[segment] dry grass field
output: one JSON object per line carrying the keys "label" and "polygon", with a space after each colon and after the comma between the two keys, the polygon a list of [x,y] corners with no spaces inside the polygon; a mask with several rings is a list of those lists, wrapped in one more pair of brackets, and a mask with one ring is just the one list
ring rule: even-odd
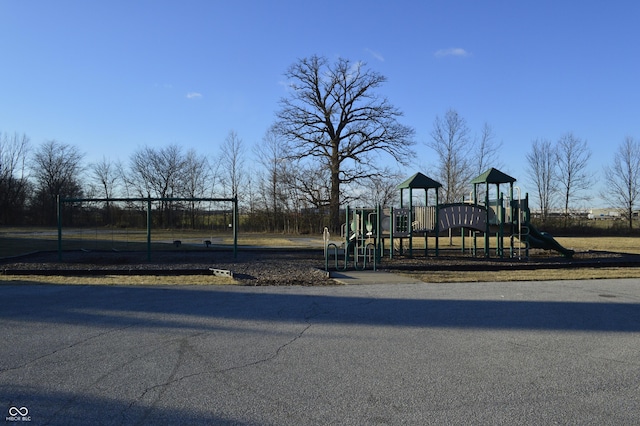
{"label": "dry grass field", "polygon": [[636,254],[640,254],[640,237],[559,237],[555,239],[565,247],[573,249],[577,251],[585,251],[592,250],[618,252]]}
{"label": "dry grass field", "polygon": [[491,282],[508,281],[512,282],[519,281],[550,281],[574,279],[609,279],[640,278],[640,268],[636,267],[613,267],[611,268],[583,268],[561,269],[548,269],[501,271],[453,271],[409,272],[403,271],[402,274],[407,275],[425,282],[434,283],[475,282]]}
{"label": "dry grass field", "polygon": [[[62,250],[100,250],[147,251],[147,235],[145,230],[125,230],[65,229],[62,235]],[[54,251],[58,249],[57,229],[40,229],[0,228],[0,259],[40,251]],[[151,235],[152,251],[175,250],[174,241],[180,240],[182,250],[197,249],[202,249],[206,241],[210,241],[213,246],[233,247],[233,236],[231,232],[214,234],[205,232],[186,230],[153,230]],[[284,236],[280,234],[238,234],[238,246],[257,246],[275,248],[316,247],[322,248],[322,236]]]}
{"label": "dry grass field", "polygon": [[169,285],[229,285],[238,284],[238,282],[232,278],[207,275],[169,275],[165,276],[153,275],[128,275],[124,277],[120,275],[89,276],[37,275],[24,275],[16,276],[0,274],[0,284],[21,284],[36,283],[74,285],[115,285],[119,286],[126,285],[140,286]]}
{"label": "dry grass field", "polygon": [[[576,252],[585,251],[605,251],[636,254],[640,254],[640,237],[556,237],[555,239],[566,248],[575,250]],[[462,238],[459,236],[454,236],[451,241],[451,246],[449,237],[440,237],[439,242],[439,247],[447,249],[452,247],[457,248],[462,248]],[[413,239],[413,248],[419,250],[424,248],[425,242],[424,237],[419,237]],[[430,250],[434,249],[436,241],[434,237],[429,237],[427,245]],[[472,247],[473,243],[472,238],[466,237],[464,240],[464,246],[468,249]],[[484,243],[483,238],[478,238],[477,241],[478,248],[482,248]],[[496,244],[496,237],[490,238],[490,247],[494,248]],[[508,238],[504,238],[503,246],[507,249],[510,243]],[[408,239],[403,239],[403,248],[408,249]],[[516,250],[519,248],[518,241],[516,238],[514,244]],[[395,239],[394,246],[399,247],[399,240]],[[386,246],[388,249],[388,242]]]}

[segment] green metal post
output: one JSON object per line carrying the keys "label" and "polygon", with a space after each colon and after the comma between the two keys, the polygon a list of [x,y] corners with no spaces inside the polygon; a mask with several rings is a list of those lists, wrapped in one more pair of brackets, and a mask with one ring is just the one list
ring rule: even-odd
{"label": "green metal post", "polygon": [[[424,237],[424,254],[426,258],[428,255],[428,231],[425,222]],[[424,205],[425,211],[425,217],[427,216],[426,214],[428,211],[428,188],[425,188],[425,201]]]}
{"label": "green metal post", "polygon": [[435,188],[436,193],[435,196],[435,254],[437,258],[439,254],[439,188]]}
{"label": "green metal post", "polygon": [[503,207],[504,197],[503,193],[500,193],[500,197],[497,203],[498,203],[497,208],[499,208],[499,227],[497,239],[497,248],[499,257],[503,259],[504,244],[503,237],[504,233],[504,229],[505,211]]}
{"label": "green metal post", "polygon": [[412,215],[413,217],[412,193],[412,189],[410,186],[409,191],[409,204],[408,225],[407,223],[409,234],[409,257],[413,257],[413,235],[412,224],[413,220]]}
{"label": "green metal post", "polygon": [[[464,254],[465,248],[465,229],[463,226],[461,229],[461,254]],[[464,195],[462,198],[462,202],[464,205]]]}
{"label": "green metal post", "polygon": [[382,238],[382,207],[378,203],[376,211],[376,243],[377,247],[375,251],[375,255],[378,263],[379,263],[384,255],[384,246]]}
{"label": "green metal post", "polygon": [[[477,233],[474,229],[473,234],[473,246],[472,253],[475,258],[477,255]],[[478,205],[478,198],[477,189],[478,185],[477,183],[473,185],[473,205],[476,206]]]}
{"label": "green metal post", "polygon": [[345,208],[345,214],[346,218],[345,227],[345,243],[344,247],[345,263],[345,271],[348,267],[348,260],[349,252],[348,254],[349,240],[351,228],[351,224],[349,218],[349,208],[348,204]]}
{"label": "green metal post", "polygon": [[490,257],[489,244],[490,233],[489,212],[490,207],[489,204],[489,184],[487,181],[486,185],[485,200],[485,206],[487,213],[487,219],[485,229],[484,243],[485,257]]}
{"label": "green metal post", "polygon": [[233,252],[234,258],[237,258],[238,234],[238,221],[239,217],[238,216],[239,212],[238,211],[238,200],[237,196],[233,198]]}
{"label": "green metal post", "polygon": [[147,260],[150,261],[151,259],[151,222],[152,224],[151,215],[151,200],[150,195],[147,199]]}
{"label": "green metal post", "polygon": [[510,213],[511,221],[510,219],[511,224],[510,233],[510,257],[514,257],[515,253],[514,236],[516,229],[517,224],[513,221],[516,213],[516,209],[514,206],[514,204],[513,181],[510,184]]}
{"label": "green metal post", "polygon": [[58,236],[58,240],[57,244],[58,248],[58,261],[61,262],[62,260],[62,214],[61,199],[59,193],[57,196],[57,216]]}
{"label": "green metal post", "polygon": [[[525,225],[526,225],[528,229],[530,225],[530,211],[528,205],[528,193],[526,193],[525,196],[525,207],[523,216]],[[527,243],[525,246],[525,256],[528,260],[529,256],[529,248],[530,244],[527,236]]]}
{"label": "green metal post", "polygon": [[390,232],[389,239],[390,248],[389,255],[390,253],[389,259],[393,259],[394,242],[393,235],[394,230],[395,226],[395,223],[394,210],[392,206],[390,209],[390,219],[389,223],[390,227],[389,234]]}
{"label": "green metal post", "polygon": [[[403,256],[403,237],[400,237],[399,251],[399,255]],[[404,207],[403,193],[403,189],[400,189],[400,208],[403,209]]]}

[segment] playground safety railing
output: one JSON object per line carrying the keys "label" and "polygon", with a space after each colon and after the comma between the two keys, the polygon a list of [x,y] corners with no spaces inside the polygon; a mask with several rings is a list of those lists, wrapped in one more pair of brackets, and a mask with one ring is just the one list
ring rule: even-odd
{"label": "playground safety railing", "polygon": [[[326,250],[325,259],[325,270],[328,271],[329,269],[329,260],[331,252],[333,252],[334,262],[335,262],[334,267],[337,271],[339,268],[338,252],[339,248],[335,243],[328,243],[325,249]],[[344,267],[341,269],[346,270],[348,266],[348,256],[345,255],[345,260]]]}
{"label": "playground safety railing", "polygon": [[[362,270],[366,269],[367,265],[367,259],[372,259],[373,265],[373,271],[377,270],[377,264],[376,247],[374,243],[369,243],[363,248],[354,247],[354,265],[355,269]],[[362,265],[360,268],[358,260],[360,258],[362,258]],[[358,249],[362,251],[362,253],[358,253]],[[346,266],[346,257],[345,259],[345,268]]]}
{"label": "playground safety railing", "polygon": [[431,231],[435,229],[436,219],[436,210],[434,206],[413,206],[412,223],[412,227],[413,231]]}

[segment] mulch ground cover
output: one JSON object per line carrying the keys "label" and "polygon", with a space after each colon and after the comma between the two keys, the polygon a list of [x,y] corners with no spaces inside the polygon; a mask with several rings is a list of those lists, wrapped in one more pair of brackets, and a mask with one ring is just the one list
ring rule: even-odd
{"label": "mulch ground cover", "polygon": [[[180,275],[211,274],[211,268],[233,271],[236,280],[248,285],[328,285],[332,283],[325,272],[325,262],[322,250],[314,249],[240,249],[235,256],[231,251],[209,250],[182,250],[153,252],[149,261],[146,252],[76,251],[63,252],[61,262],[57,252],[39,252],[12,258],[0,259],[0,273],[7,275],[78,275],[82,276],[111,275]],[[578,252],[570,259],[551,251],[531,250],[527,259],[493,257],[475,256],[452,249],[441,249],[438,258],[432,255],[426,256],[418,249],[412,257],[396,255],[391,259],[385,255],[377,269],[392,271],[467,271],[517,270],[610,267],[640,267],[640,255],[599,251]],[[340,258],[338,268],[343,268],[344,260]],[[332,270],[335,263],[333,259],[329,264]]]}

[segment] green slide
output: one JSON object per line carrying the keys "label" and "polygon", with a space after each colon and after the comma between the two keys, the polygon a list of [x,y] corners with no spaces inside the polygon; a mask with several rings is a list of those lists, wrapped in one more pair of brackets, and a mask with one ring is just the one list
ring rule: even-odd
{"label": "green slide", "polygon": [[552,235],[540,231],[531,224],[527,225],[529,229],[529,234],[526,238],[531,248],[538,248],[548,250],[553,250],[557,251],[567,258],[573,257],[575,251],[564,247],[555,240]]}

